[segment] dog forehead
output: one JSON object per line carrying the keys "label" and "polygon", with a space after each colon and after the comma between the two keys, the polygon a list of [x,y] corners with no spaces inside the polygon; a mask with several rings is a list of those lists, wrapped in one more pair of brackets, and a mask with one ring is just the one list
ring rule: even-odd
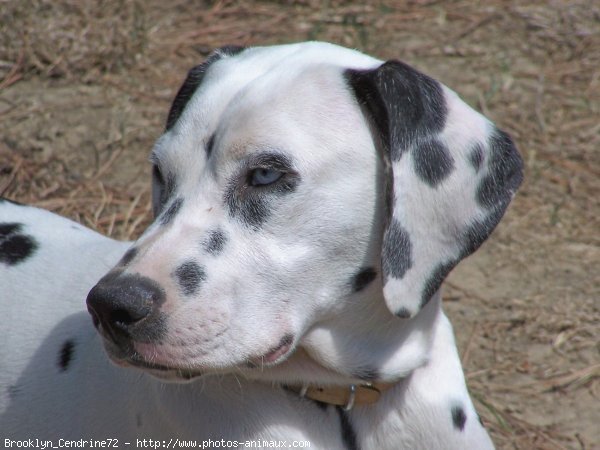
{"label": "dog forehead", "polygon": [[[235,55],[216,60],[207,70],[203,80],[190,99],[176,124],[157,141],[154,152],[159,155],[175,148],[180,152],[186,149],[195,152],[198,147],[206,146],[212,135],[221,127],[249,130],[251,124],[261,124],[251,132],[235,133],[238,138],[252,134],[258,139],[260,133],[277,133],[277,111],[309,112],[311,106],[324,105],[323,95],[331,91],[339,92],[344,84],[342,73],[347,68],[369,68],[377,66],[381,61],[356,51],[325,43],[311,42],[270,47],[259,47],[249,48]],[[340,100],[328,95],[331,100],[329,117],[336,112],[335,103]],[[265,128],[265,114],[269,119]]]}
{"label": "dog forehead", "polygon": [[352,68],[369,68],[377,66],[381,61],[356,51],[321,42],[304,43],[267,47],[252,47],[234,55],[218,59],[209,66],[202,82],[193,94],[178,123],[179,127],[185,129],[214,128],[214,121],[219,119],[222,112],[233,100],[244,92],[258,92],[261,87],[268,89],[276,89],[280,83],[296,78],[300,73],[309,74],[308,68],[329,67]]}

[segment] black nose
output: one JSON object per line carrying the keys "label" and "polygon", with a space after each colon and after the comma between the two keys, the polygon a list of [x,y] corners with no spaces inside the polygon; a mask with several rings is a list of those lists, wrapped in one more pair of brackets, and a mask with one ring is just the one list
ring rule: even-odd
{"label": "black nose", "polygon": [[111,272],[99,281],[97,285],[89,292],[87,299],[87,307],[93,319],[95,326],[101,325],[102,331],[117,344],[121,345],[130,340],[149,318],[153,316],[165,299],[165,293],[158,283],[151,279],[135,274],[125,274],[121,272]]}

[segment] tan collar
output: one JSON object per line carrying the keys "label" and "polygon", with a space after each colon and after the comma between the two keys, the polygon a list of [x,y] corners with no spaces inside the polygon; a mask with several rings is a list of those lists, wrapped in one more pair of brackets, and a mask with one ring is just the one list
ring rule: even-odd
{"label": "tan collar", "polygon": [[352,384],[348,386],[319,386],[315,385],[289,386],[289,389],[297,393],[301,396],[323,403],[339,406],[343,406],[345,410],[350,410],[356,405],[370,405],[376,403],[381,396],[382,392],[394,386],[397,383],[365,383],[363,384]]}

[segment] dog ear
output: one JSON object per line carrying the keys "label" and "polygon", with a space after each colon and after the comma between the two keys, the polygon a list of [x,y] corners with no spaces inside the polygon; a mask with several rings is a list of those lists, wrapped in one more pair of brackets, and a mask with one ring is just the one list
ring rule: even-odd
{"label": "dog ear", "polygon": [[522,160],[509,136],[467,105],[451,90],[400,61],[389,61],[372,70],[346,70],[345,76],[372,129],[377,148],[382,153],[385,177],[386,213],[381,252],[384,296],[389,309],[399,317],[408,318],[413,316],[430,300],[452,268],[463,258],[474,252],[493,231],[522,181]]}
{"label": "dog ear", "polygon": [[229,45],[214,50],[207,58],[204,62],[190,69],[185,80],[176,95],[172,103],[168,116],[166,124],[165,131],[169,131],[175,124],[183,112],[188,102],[202,82],[209,67],[215,62],[225,57],[234,56],[243,51],[245,47]]}

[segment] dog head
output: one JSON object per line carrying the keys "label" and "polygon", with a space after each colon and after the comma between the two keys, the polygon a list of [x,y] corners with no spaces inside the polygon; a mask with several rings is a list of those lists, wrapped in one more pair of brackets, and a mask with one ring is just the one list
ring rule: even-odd
{"label": "dog head", "polygon": [[521,160],[509,137],[464,103],[452,91],[401,62],[382,62],[354,51],[319,42],[259,48],[226,47],[213,53],[205,63],[192,69],[172,104],[165,131],[153,148],[153,205],[156,219],[115,268],[96,285],[87,298],[88,307],[114,360],[184,377],[207,371],[249,370],[278,365],[299,348],[306,348],[316,360],[337,370],[349,369],[334,355],[348,343],[367,359],[371,351],[352,337],[378,334],[374,330],[381,326],[386,336],[410,327],[454,265],[477,248],[495,228],[521,180]]}

